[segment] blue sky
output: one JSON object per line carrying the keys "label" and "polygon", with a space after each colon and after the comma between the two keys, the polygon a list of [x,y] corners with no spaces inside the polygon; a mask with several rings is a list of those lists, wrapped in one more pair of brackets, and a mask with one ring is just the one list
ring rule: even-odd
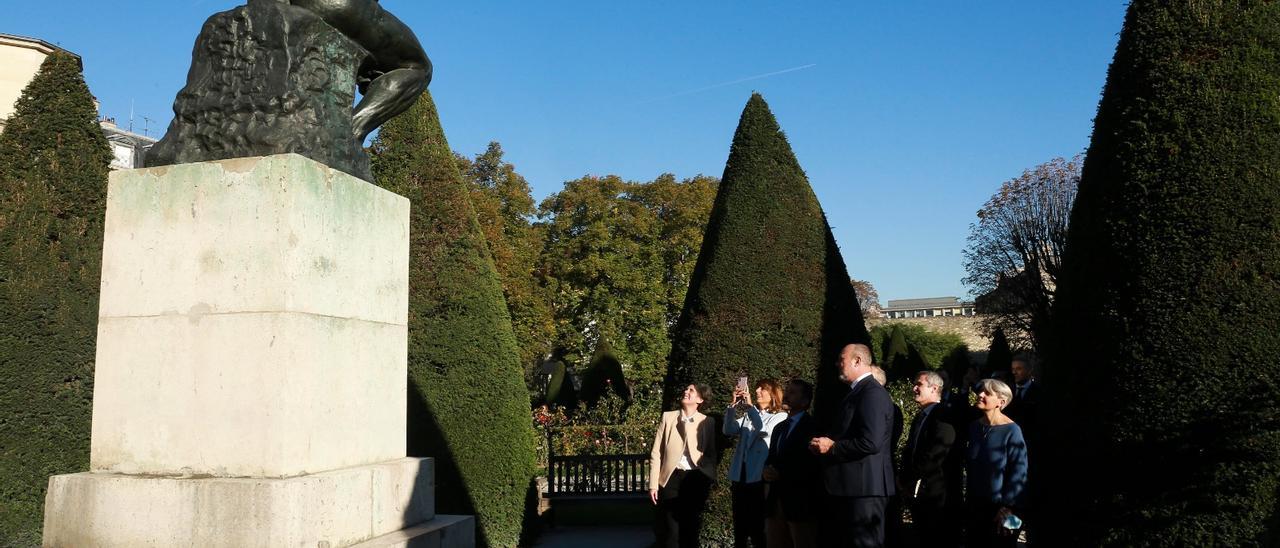
{"label": "blue sky", "polygon": [[[471,156],[496,139],[541,199],[580,175],[616,174],[631,180],[650,180],[661,173],[721,175],[739,112],[753,90],[761,92],[779,120],[828,215],[852,276],[873,282],[883,300],[963,294],[961,254],[973,214],[1003,181],[1053,157],[1075,155],[1087,146],[1100,93],[1123,20],[1125,3],[1119,0],[1028,1],[795,1],[731,0],[619,2],[566,0],[453,2],[382,0],[382,4],[414,28],[436,66],[432,89],[452,148]],[[102,113],[127,126],[132,105],[135,131],[158,135],[169,122],[173,97],[184,82],[194,38],[208,15],[241,4],[236,0],[48,0],[9,3],[0,32],[42,38],[82,55],[89,85],[102,104]]]}

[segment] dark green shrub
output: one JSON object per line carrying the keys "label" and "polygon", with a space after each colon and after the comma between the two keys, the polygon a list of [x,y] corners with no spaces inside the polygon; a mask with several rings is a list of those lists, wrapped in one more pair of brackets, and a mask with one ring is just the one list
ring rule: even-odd
{"label": "dark green shrub", "polygon": [[44,497],[50,475],[88,471],[96,328],[107,171],[112,154],[97,122],[93,98],[83,80],[78,59],[61,51],[49,55],[20,98],[0,140],[0,539],[18,545],[40,545]]}
{"label": "dark green shrub", "polygon": [[1003,330],[997,328],[993,335],[992,339],[982,371],[984,377],[989,377],[995,374],[1010,374],[1013,354]]}
{"label": "dark green shrub", "polygon": [[440,513],[475,514],[479,544],[491,546],[516,546],[520,539],[535,458],[528,399],[515,338],[499,282],[464,185],[444,136],[433,101],[428,92],[408,111],[382,127],[374,146],[373,169],[378,185],[408,197],[412,205],[408,361],[409,377],[408,448],[410,455],[436,457],[437,505]]}
{"label": "dark green shrub", "polygon": [[[670,405],[681,388],[693,382],[707,383],[726,397],[741,373],[752,379],[798,377],[818,381],[817,411],[829,414],[848,388],[837,379],[836,361],[840,349],[849,342],[869,342],[849,276],[819,204],[786,139],[761,95],[753,94],[742,113],[682,311],[673,334],[673,344],[665,386],[666,402]],[[702,537],[706,545],[722,544],[732,536],[727,526],[727,491],[724,480],[712,497]],[[718,410],[724,401],[710,403],[709,409]]]}
{"label": "dark green shrub", "polygon": [[545,403],[571,410],[577,407],[579,399],[570,374],[564,362],[559,359],[554,362],[552,373],[548,382],[545,398]]}
{"label": "dark green shrub", "polygon": [[606,393],[611,393],[625,402],[631,398],[631,391],[623,374],[622,365],[607,342],[601,341],[594,352],[590,363],[582,378],[580,396],[581,401],[588,406],[594,406]]}
{"label": "dark green shrub", "polygon": [[1099,107],[1071,221],[1055,307],[1055,331],[1044,369],[1047,408],[1052,411],[1047,465],[1049,537],[1078,546],[1277,546],[1277,498],[1280,480],[1280,199],[1280,3],[1253,1],[1208,2],[1135,0],[1131,2]]}
{"label": "dark green shrub", "polygon": [[873,355],[884,357],[891,335],[894,330],[900,331],[906,344],[916,347],[924,361],[932,367],[936,367],[944,361],[955,349],[965,345],[964,340],[959,334],[931,330],[924,325],[917,323],[904,321],[896,322],[879,323],[870,329],[872,344]]}
{"label": "dark green shrub", "polygon": [[[905,368],[908,357],[908,346],[900,326],[895,324],[890,331],[885,343],[880,364],[890,376],[897,378],[903,373],[898,369]],[[874,329],[871,334],[874,338]]]}

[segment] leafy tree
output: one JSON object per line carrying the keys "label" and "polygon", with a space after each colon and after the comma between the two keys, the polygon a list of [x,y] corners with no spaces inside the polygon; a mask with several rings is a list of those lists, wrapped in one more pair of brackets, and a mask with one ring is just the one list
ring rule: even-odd
{"label": "leafy tree", "polygon": [[520,541],[534,462],[528,393],[522,381],[518,350],[496,271],[470,201],[470,196],[445,139],[432,97],[426,92],[410,110],[384,125],[373,145],[373,169],[378,185],[407,197],[411,203],[411,240],[408,360],[409,378],[408,449],[411,456],[428,456],[436,458],[437,504],[440,513],[476,514],[479,543],[491,546],[515,546]]}
{"label": "leafy tree", "polygon": [[978,221],[971,225],[964,256],[966,275],[964,282],[978,297],[975,304],[982,312],[982,323],[988,334],[1000,329],[1020,343],[1039,347],[1040,337],[1047,328],[1067,233],[1069,216],[1079,183],[1081,160],[1078,156],[1069,161],[1059,157],[1025,172],[1019,177],[1005,182],[977,213]]}
{"label": "leafy tree", "polygon": [[879,318],[881,308],[879,302],[879,297],[878,293],[872,284],[868,281],[852,279],[850,281],[854,288],[855,294],[859,302],[862,315],[865,321]]}
{"label": "leafy tree", "polygon": [[1013,353],[1008,341],[1002,329],[997,329],[994,334],[988,351],[986,360],[982,371],[984,376],[990,376],[997,373],[1010,373],[1013,356]]}
{"label": "leafy tree", "polygon": [[532,223],[537,212],[530,187],[524,178],[516,172],[513,165],[504,161],[502,145],[491,141],[486,151],[471,159],[458,155],[456,161],[470,191],[470,196],[500,279],[519,347],[526,383],[532,386],[536,367],[549,352],[554,338],[554,321],[551,314],[550,296],[535,274],[543,244],[543,231]]}
{"label": "leafy tree", "polygon": [[44,498],[49,476],[88,470],[90,426],[106,182],[111,151],[96,121],[96,110],[76,57],[59,50],[48,56],[17,102],[0,141],[0,537],[18,545],[39,545]]}
{"label": "leafy tree", "polygon": [[633,187],[629,193],[630,197],[648,209],[657,219],[654,244],[659,247],[663,273],[663,285],[665,289],[666,325],[672,329],[679,317],[691,279],[719,182],[717,178],[701,175],[678,182],[672,174],[664,174],[651,182]]}
{"label": "leafy tree", "polygon": [[1131,2],[1098,110],[1072,216],[1055,306],[1055,330],[1044,367],[1047,409],[1052,410],[1047,467],[1048,536],[1076,546],[1280,546],[1280,360],[1280,183],[1280,3],[1252,1],[1212,2],[1135,0]]}
{"label": "leafy tree", "polygon": [[707,217],[706,197],[714,189],[715,179],[700,176],[677,183],[671,175],[663,175],[653,182],[641,184],[627,182],[615,176],[589,177],[567,182],[562,191],[545,199],[540,208],[540,225],[546,236],[545,250],[538,271],[552,298],[557,344],[569,350],[569,360],[584,360],[600,340],[612,340],[614,351],[644,399],[660,385],[670,347],[671,312],[684,297],[684,281],[692,267],[694,251],[701,242],[701,229]]}
{"label": "leafy tree", "polygon": [[[779,126],[761,95],[755,93],[745,105],[733,142],[680,317],[674,331],[670,362],[665,383],[665,401],[671,405],[680,389],[694,381],[729,388],[743,372],[754,379],[799,377],[819,381],[818,410],[829,415],[848,387],[838,381],[835,362],[841,347],[850,342],[869,342],[847,271],[818,201]],[[722,483],[713,494],[701,538],[706,546],[730,542],[727,492]],[[728,457],[722,455],[722,469]]]}
{"label": "leafy tree", "polygon": [[619,361],[607,341],[601,341],[594,353],[590,363],[582,377],[582,389],[580,395],[582,401],[589,406],[593,406],[608,393],[612,393],[624,401],[630,400],[631,392]]}

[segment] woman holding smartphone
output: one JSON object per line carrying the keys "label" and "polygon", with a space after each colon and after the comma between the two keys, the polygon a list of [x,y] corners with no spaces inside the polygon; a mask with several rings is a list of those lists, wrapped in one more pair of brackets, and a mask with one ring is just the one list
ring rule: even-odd
{"label": "woman holding smartphone", "polygon": [[765,492],[762,474],[774,427],[786,419],[787,415],[781,411],[782,387],[775,381],[766,379],[758,382],[754,390],[756,405],[754,405],[744,376],[734,392],[733,400],[726,410],[722,431],[728,437],[738,437],[728,474],[731,485],[735,547],[742,548],[749,546],[765,547]]}

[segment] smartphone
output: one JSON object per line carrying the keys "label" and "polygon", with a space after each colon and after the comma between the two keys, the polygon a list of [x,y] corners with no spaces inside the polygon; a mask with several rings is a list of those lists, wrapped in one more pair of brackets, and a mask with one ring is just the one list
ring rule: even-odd
{"label": "smartphone", "polygon": [[746,391],[749,389],[748,376],[740,376],[738,379],[737,388],[739,390]]}

